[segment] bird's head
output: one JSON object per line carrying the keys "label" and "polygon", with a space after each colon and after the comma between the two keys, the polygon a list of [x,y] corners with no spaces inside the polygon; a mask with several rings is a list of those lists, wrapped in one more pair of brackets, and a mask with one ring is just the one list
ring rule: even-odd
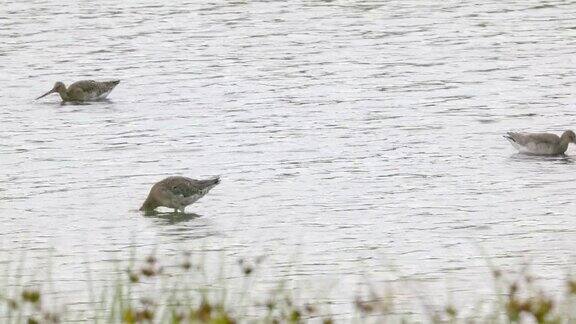
{"label": "bird's head", "polygon": [[35,99],[39,99],[44,97],[50,94],[55,93],[61,93],[66,91],[66,86],[61,82],[56,82],[51,90],[46,93],[42,95]]}
{"label": "bird's head", "polygon": [[572,130],[568,130],[564,132],[561,137],[562,140],[565,140],[569,142],[574,143],[576,144],[576,135]]}
{"label": "bird's head", "polygon": [[142,205],[139,210],[141,211],[148,212],[152,211],[159,206],[158,202],[154,198],[149,196]]}

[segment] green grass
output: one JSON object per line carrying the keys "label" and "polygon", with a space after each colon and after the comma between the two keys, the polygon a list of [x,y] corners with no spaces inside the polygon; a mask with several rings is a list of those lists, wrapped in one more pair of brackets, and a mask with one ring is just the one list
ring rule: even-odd
{"label": "green grass", "polygon": [[[372,286],[352,300],[349,305],[353,312],[346,320],[333,315],[331,306],[324,301],[301,301],[299,289],[289,289],[285,282],[281,282],[265,296],[252,293],[263,262],[261,258],[237,261],[237,271],[242,279],[240,291],[231,292],[226,285],[224,266],[216,275],[217,280],[212,280],[205,266],[203,256],[196,260],[189,254],[184,254],[177,264],[165,266],[153,254],[140,261],[128,261],[125,269],[120,268],[111,289],[97,293],[94,289],[89,270],[87,290],[92,308],[79,318],[66,311],[65,305],[55,309],[49,301],[51,294],[45,292],[44,287],[27,285],[21,282],[24,261],[19,259],[15,273],[4,270],[8,282],[0,282],[0,322],[9,324],[30,323],[58,323],[72,321],[95,323],[211,323],[215,324],[246,323],[418,323],[576,323],[576,278],[566,278],[564,293],[548,292],[537,284],[537,280],[526,271],[513,275],[491,268],[496,298],[476,303],[489,306],[480,308],[471,315],[450,304],[442,307],[427,306],[424,311],[417,312],[415,308],[412,312],[400,311],[392,289]],[[414,305],[419,304],[421,296],[413,296]]]}

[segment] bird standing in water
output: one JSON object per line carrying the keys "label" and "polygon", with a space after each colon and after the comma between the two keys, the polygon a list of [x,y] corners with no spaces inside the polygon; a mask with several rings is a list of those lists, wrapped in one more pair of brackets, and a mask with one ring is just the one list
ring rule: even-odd
{"label": "bird standing in water", "polygon": [[152,211],[158,207],[164,207],[173,208],[175,212],[181,211],[184,214],[185,207],[195,202],[206,194],[221,181],[218,177],[206,180],[197,180],[185,177],[177,176],[173,176],[164,179],[153,185],[147,198],[139,210],[144,211]]}
{"label": "bird standing in water", "polygon": [[119,83],[119,80],[105,81],[100,82],[92,80],[82,80],[84,81],[79,81],[72,84],[67,88],[62,82],[56,82],[53,88],[49,91],[36,99],[39,99],[53,93],[58,93],[63,101],[76,101],[80,102],[85,101],[92,101],[104,99]]}
{"label": "bird standing in water", "polygon": [[504,137],[509,140],[512,145],[522,153],[525,153],[539,155],[557,155],[564,154],[568,147],[569,143],[576,143],[576,134],[570,130],[566,130],[560,137],[554,134],[548,133],[519,133],[509,132]]}

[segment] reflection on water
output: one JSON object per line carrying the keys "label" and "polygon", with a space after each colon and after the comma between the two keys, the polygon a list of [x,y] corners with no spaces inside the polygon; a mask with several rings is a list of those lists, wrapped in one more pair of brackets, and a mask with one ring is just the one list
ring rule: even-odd
{"label": "reflection on water", "polygon": [[187,222],[194,219],[201,217],[200,215],[192,213],[179,213],[171,212],[172,213],[165,212],[152,211],[144,213],[145,217],[153,218],[157,220],[159,225],[172,225],[177,224],[183,222]]}
{"label": "reflection on water", "polygon": [[185,242],[198,239],[221,236],[215,229],[213,223],[208,219],[200,215],[192,213],[170,213],[153,211],[144,214],[144,217],[151,219],[156,226],[158,226],[158,235],[166,236],[176,241]]}
{"label": "reflection on water", "polygon": [[522,153],[511,154],[510,159],[516,161],[524,161],[530,163],[535,163],[539,162],[548,163],[554,163],[569,164],[574,163],[574,158],[568,155],[546,156]]}
{"label": "reflection on water", "polygon": [[[573,147],[565,157],[548,158],[521,156],[501,137],[508,131],[545,131],[557,133],[574,127],[574,86],[572,3],[556,2],[542,7],[540,1],[466,3],[451,1],[365,3],[361,1],[239,2],[174,1],[151,6],[148,0],[80,2],[64,6],[47,0],[20,1],[3,1],[4,18],[0,30],[0,79],[3,89],[0,93],[0,243],[6,259],[25,253],[29,261],[22,283],[42,270],[51,249],[55,282],[62,301],[73,302],[72,308],[84,308],[87,269],[82,260],[90,260],[94,280],[101,286],[117,275],[110,264],[110,251],[121,254],[136,246],[142,256],[151,250],[168,259],[185,250],[217,250],[232,263],[240,256],[267,255],[265,280],[315,281],[306,288],[337,280],[330,298],[336,304],[348,303],[356,285],[368,271],[376,281],[396,279],[388,270],[391,263],[431,293],[456,290],[460,304],[469,302],[480,294],[490,294],[489,272],[477,245],[481,245],[495,264],[513,268],[529,259],[550,285],[556,286],[573,257],[575,237]],[[220,173],[224,182],[187,210],[192,214],[144,216],[132,210],[140,206],[152,184],[170,174],[201,178]],[[106,101],[77,105],[60,103],[56,96],[37,101],[32,100],[59,80],[69,84],[80,79],[122,79]],[[429,299],[442,305],[442,296],[434,295]]]}
{"label": "reflection on water", "polygon": [[87,106],[94,105],[98,103],[112,103],[114,102],[110,99],[106,98],[98,100],[96,100],[90,101],[92,102],[73,101],[69,101],[63,102],[65,101],[60,102],[60,106]]}

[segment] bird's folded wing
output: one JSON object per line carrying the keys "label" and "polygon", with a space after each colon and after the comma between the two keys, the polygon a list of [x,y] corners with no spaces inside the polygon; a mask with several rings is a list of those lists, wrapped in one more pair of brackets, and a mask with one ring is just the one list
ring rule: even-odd
{"label": "bird's folded wing", "polygon": [[199,193],[201,189],[196,183],[198,181],[195,181],[191,179],[182,179],[179,181],[174,181],[171,185],[171,190],[173,194],[178,195],[182,195],[183,197],[187,197],[198,194]]}
{"label": "bird's folded wing", "polygon": [[554,134],[544,133],[513,133],[511,132],[507,134],[516,142],[521,145],[525,146],[530,143],[534,143],[539,144],[539,143],[548,144],[556,144],[561,140],[558,136]]}
{"label": "bird's folded wing", "polygon": [[77,87],[81,89],[86,92],[90,92],[95,90],[97,87],[97,82],[93,80],[81,80],[83,81],[78,81],[70,85],[70,88]]}

